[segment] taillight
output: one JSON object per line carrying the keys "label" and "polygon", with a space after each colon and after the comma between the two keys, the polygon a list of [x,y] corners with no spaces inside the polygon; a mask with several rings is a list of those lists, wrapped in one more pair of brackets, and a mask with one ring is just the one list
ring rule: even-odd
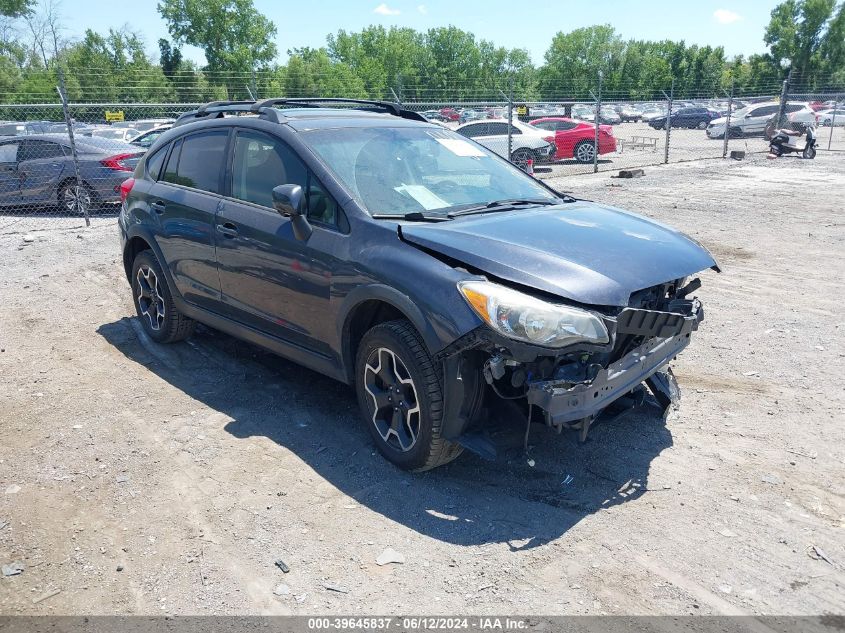
{"label": "taillight", "polygon": [[142,154],[140,153],[122,153],[105,158],[100,161],[103,166],[113,170],[133,172]]}
{"label": "taillight", "polygon": [[120,186],[120,198],[122,203],[124,202],[131,191],[135,183],[135,179],[131,177],[122,182]]}

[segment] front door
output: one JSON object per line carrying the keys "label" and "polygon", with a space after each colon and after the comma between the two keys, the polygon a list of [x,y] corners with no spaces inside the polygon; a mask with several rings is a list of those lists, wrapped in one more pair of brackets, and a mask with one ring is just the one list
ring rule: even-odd
{"label": "front door", "polygon": [[[330,311],[332,273],[336,266],[337,241],[346,238],[336,227],[339,210],[295,153],[282,140],[256,130],[237,130],[233,141],[231,179],[228,185],[229,196],[221,202],[216,222],[217,234],[217,257],[223,307],[231,317],[299,346],[324,354],[330,353],[326,341],[334,337],[334,318]],[[314,231],[306,243],[294,237],[291,220],[279,214],[272,206],[272,189],[279,184],[299,184],[306,193],[306,204]]]}

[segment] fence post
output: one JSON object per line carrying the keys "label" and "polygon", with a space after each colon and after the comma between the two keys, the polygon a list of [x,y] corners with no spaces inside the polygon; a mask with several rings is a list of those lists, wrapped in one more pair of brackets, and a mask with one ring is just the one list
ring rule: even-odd
{"label": "fence post", "polygon": [[728,151],[730,129],[731,117],[733,106],[735,83],[735,81],[732,77],[731,89],[729,97],[728,108],[725,125],[724,134],[723,158],[727,157]]}
{"label": "fence post", "polygon": [[508,131],[507,142],[508,160],[510,160],[512,155],[512,145],[513,141],[512,137],[513,109],[514,79],[510,76],[509,85],[509,91],[507,96],[508,108]]}
{"label": "fence post", "polygon": [[833,113],[831,119],[830,133],[829,137],[828,150],[830,150],[832,143],[832,139],[835,127],[836,113],[841,96],[842,95],[836,95],[835,99],[835,103],[833,109]]}
{"label": "fence post", "polygon": [[783,82],[781,94],[776,128],[780,128],[784,126],[784,122],[790,81],[792,76],[792,69],[791,67],[787,77]]}
{"label": "fence post", "polygon": [[80,202],[80,194],[84,191],[81,182],[78,156],[75,142],[73,126],[66,94],[63,70],[59,64],[57,72],[59,85],[56,87],[61,100],[66,126],[67,126],[72,155],[75,174],[75,180],[74,191],[76,211],[81,205],[85,220],[86,227],[90,227],[90,221],[88,209],[88,205]]}
{"label": "fence post", "polygon": [[601,69],[598,72],[598,81],[595,110],[595,131],[594,146],[593,169],[594,173],[598,172],[599,139],[599,129],[601,105],[602,83],[603,76]]}
{"label": "fence post", "polygon": [[673,77],[669,95],[666,95],[665,91],[662,92],[667,99],[667,112],[665,128],[666,135],[665,138],[665,144],[664,165],[669,163],[670,140],[672,108],[673,103],[675,79]]}

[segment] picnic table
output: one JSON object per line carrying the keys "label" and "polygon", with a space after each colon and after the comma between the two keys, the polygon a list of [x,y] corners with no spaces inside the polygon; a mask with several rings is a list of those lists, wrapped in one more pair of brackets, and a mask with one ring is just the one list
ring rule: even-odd
{"label": "picnic table", "polygon": [[624,151],[625,148],[646,150],[651,149],[653,152],[657,150],[657,145],[660,139],[656,137],[633,135],[630,140],[622,139],[618,139],[618,144],[620,149],[620,153]]}

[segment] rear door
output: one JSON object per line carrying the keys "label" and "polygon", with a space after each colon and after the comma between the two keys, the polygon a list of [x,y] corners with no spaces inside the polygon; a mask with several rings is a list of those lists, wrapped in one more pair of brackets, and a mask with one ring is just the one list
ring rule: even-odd
{"label": "rear door", "polygon": [[213,309],[219,309],[220,287],[216,263],[214,226],[217,207],[220,202],[229,132],[228,128],[196,132],[177,139],[172,143],[160,178],[150,189],[148,196],[152,214],[159,224],[157,240],[177,289],[186,300],[197,305]]}
{"label": "rear door", "polygon": [[762,133],[769,119],[779,111],[779,105],[767,105],[765,106],[759,106],[751,109],[742,121],[742,129],[745,134],[758,133]]}
{"label": "rear door", "polygon": [[[342,211],[293,150],[279,138],[258,130],[238,129],[232,145],[230,174],[227,184],[228,195],[221,203],[216,222],[218,233],[217,257],[224,310],[233,318],[303,348],[325,355],[330,353],[326,342],[334,336],[335,321],[329,309],[332,274],[339,263],[332,254],[344,250],[346,221]],[[295,238],[290,218],[282,216],[272,206],[272,189],[280,184],[298,184],[305,190],[307,215],[314,231],[306,243]]]}
{"label": "rear door", "polygon": [[18,154],[20,143],[16,141],[10,142],[0,143],[0,205],[8,206],[20,203],[19,177],[17,168]]}
{"label": "rear door", "polygon": [[55,142],[40,140],[26,139],[21,142],[18,168],[22,203],[30,203],[57,200],[58,185],[62,178],[67,163],[65,151],[62,145]]}

